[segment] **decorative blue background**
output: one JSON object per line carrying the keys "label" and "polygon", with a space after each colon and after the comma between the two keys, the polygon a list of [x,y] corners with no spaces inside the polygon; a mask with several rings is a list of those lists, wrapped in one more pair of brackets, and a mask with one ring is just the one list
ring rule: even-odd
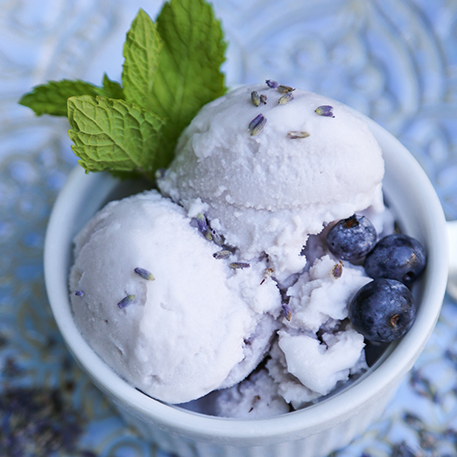
{"label": "decorative blue background", "polygon": [[[112,79],[120,80],[124,36],[140,6],[155,19],[162,2],[155,0],[0,0],[0,456],[170,457],[140,439],[134,430],[127,427],[69,356],[53,320],[44,289],[42,258],[46,224],[54,201],[76,159],[71,152],[66,120],[36,116],[29,110],[17,104],[17,100],[33,86],[51,79],[80,78],[100,85],[105,70]],[[229,43],[228,59],[224,66],[228,85],[258,82],[269,78],[336,98],[365,113],[396,135],[421,163],[436,188],[449,220],[457,219],[457,0],[214,0],[214,8],[223,25]],[[406,378],[382,419],[345,449],[332,454],[336,457],[457,456],[457,304],[446,297],[441,317],[432,338],[411,373]]]}

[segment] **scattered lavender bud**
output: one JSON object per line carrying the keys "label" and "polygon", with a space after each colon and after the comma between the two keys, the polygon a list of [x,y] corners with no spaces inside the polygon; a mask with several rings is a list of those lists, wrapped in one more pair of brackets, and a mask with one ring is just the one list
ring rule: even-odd
{"label": "scattered lavender bud", "polygon": [[198,213],[196,217],[192,219],[195,228],[195,222],[199,231],[207,240],[212,241],[216,244],[220,246],[224,244],[225,240],[223,236],[215,229],[211,229],[211,228],[206,218],[202,213]]}
{"label": "scattered lavender bud", "polygon": [[203,234],[206,234],[208,231],[208,227],[206,218],[202,213],[198,213],[196,217],[198,230]]}
{"label": "scattered lavender bud", "polygon": [[289,93],[294,91],[296,89],[289,86],[283,85],[279,85],[277,88],[278,92],[283,93]]}
{"label": "scattered lavender bud", "polygon": [[268,279],[271,277],[274,271],[274,269],[272,268],[266,268],[264,272],[263,278],[260,284],[261,285]]}
{"label": "scattered lavender bud", "polygon": [[315,109],[315,112],[319,115],[327,117],[335,117],[333,113],[333,107],[329,105],[322,105]]}
{"label": "scattered lavender bud", "polygon": [[260,96],[257,91],[252,91],[251,94],[251,100],[252,102],[255,106],[259,106],[260,102]]}
{"label": "scattered lavender bud", "polygon": [[217,230],[213,229],[211,229],[212,240],[217,244],[217,245],[222,246],[224,242],[224,240],[223,236],[218,233]]}
{"label": "scattered lavender bud", "polygon": [[271,88],[277,88],[279,85],[279,83],[275,81],[271,80],[266,80],[266,84]]}
{"label": "scattered lavender bud", "polygon": [[264,104],[267,104],[267,96],[265,94],[261,94],[260,97],[260,102]]}
{"label": "scattered lavender bud", "polygon": [[309,137],[311,135],[307,132],[303,131],[289,131],[287,134],[290,139],[300,139]]}
{"label": "scattered lavender bud", "polygon": [[146,280],[152,281],[155,280],[154,276],[148,270],[141,268],[138,267],[134,269],[134,272],[141,277]]}
{"label": "scattered lavender bud", "polygon": [[339,263],[335,264],[333,268],[332,269],[331,273],[335,279],[341,278],[341,277],[343,273],[343,267],[344,265],[342,261],[340,259]]}
{"label": "scattered lavender bud", "polygon": [[251,133],[251,137],[257,135],[261,132],[265,125],[267,121],[267,119],[261,114],[260,114],[254,118],[250,123],[248,127]]}
{"label": "scattered lavender bud", "polygon": [[251,130],[257,126],[262,120],[264,118],[263,114],[259,113],[250,123],[249,122],[248,129]]}
{"label": "scattered lavender bud", "polygon": [[285,303],[283,303],[282,306],[283,312],[285,317],[287,321],[290,321],[292,318],[292,311],[290,307]]}
{"label": "scattered lavender bud", "polygon": [[225,259],[232,255],[232,252],[229,250],[223,249],[225,250],[222,250],[213,254],[213,257],[216,259]]}
{"label": "scattered lavender bud", "polygon": [[120,301],[117,305],[120,308],[118,309],[122,309],[124,308],[135,300],[135,295],[129,294]]}
{"label": "scattered lavender bud", "polygon": [[250,267],[250,264],[245,262],[233,262],[228,266],[233,269],[242,269]]}
{"label": "scattered lavender bud", "polygon": [[75,295],[79,297],[84,297],[85,295],[85,293],[83,291],[79,290],[75,290]]}
{"label": "scattered lavender bud", "polygon": [[287,92],[287,93],[279,98],[278,103],[282,105],[285,104],[294,99],[293,93],[291,92]]}

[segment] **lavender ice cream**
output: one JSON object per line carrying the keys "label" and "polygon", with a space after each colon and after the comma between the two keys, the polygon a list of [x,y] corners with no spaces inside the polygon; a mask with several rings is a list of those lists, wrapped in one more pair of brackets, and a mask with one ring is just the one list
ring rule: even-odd
{"label": "lavender ice cream", "polygon": [[211,414],[232,417],[266,417],[302,407],[331,392],[339,384],[365,369],[364,338],[349,324],[347,306],[352,295],[370,280],[362,267],[338,260],[327,249],[325,234],[335,221],[360,213],[368,215],[380,235],[392,231],[392,216],[383,204],[382,185],[384,166],[381,149],[365,123],[346,107],[319,95],[271,83],[241,87],[203,107],[180,137],[173,163],[158,179],[158,189],[109,204],[90,221],[75,240],[75,262],[70,275],[71,302],[76,323],[91,346],[112,369],[138,389],[155,398],[173,404],[192,402],[190,407]]}

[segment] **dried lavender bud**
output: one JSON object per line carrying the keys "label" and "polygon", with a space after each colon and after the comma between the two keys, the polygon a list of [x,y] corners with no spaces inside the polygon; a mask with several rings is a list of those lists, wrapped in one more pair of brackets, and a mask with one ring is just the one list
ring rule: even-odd
{"label": "dried lavender bud", "polygon": [[275,81],[271,80],[266,80],[266,84],[271,88],[277,88],[279,85],[279,83]]}
{"label": "dried lavender bud", "polygon": [[146,280],[152,281],[155,280],[154,276],[148,270],[141,268],[138,267],[134,269],[134,272],[141,277]]}
{"label": "dried lavender bud", "polygon": [[307,132],[303,131],[289,131],[287,134],[290,139],[300,139],[309,137],[311,135]]}
{"label": "dried lavender bud", "polygon": [[283,303],[282,306],[283,312],[285,317],[287,321],[290,321],[292,318],[292,311],[290,307],[285,303]]}
{"label": "dried lavender bud", "polygon": [[79,290],[75,290],[75,295],[79,297],[84,297],[85,295],[85,293],[83,291]]}
{"label": "dried lavender bud", "polygon": [[342,261],[339,261],[339,263],[335,264],[333,268],[332,269],[331,273],[335,279],[341,278],[341,277],[343,273],[343,267],[344,265]]}
{"label": "dried lavender bud", "polygon": [[257,91],[252,91],[251,94],[251,100],[252,102],[255,106],[259,106],[260,102],[260,96]]}
{"label": "dried lavender bud", "polygon": [[259,113],[250,123],[249,122],[248,129],[251,130],[257,126],[262,120],[264,118],[263,114]]}
{"label": "dried lavender bud", "polygon": [[218,245],[222,246],[224,242],[224,240],[223,236],[218,233],[217,230],[213,229],[211,229],[212,240]]}
{"label": "dried lavender bud", "polygon": [[283,85],[279,85],[277,88],[278,92],[283,93],[289,93],[295,91],[295,88],[293,88],[290,86]]}
{"label": "dried lavender bud", "polygon": [[199,231],[207,240],[212,241],[216,244],[220,246],[224,244],[225,240],[223,236],[215,229],[211,229],[211,228],[206,218],[202,213],[198,213],[196,217],[191,220],[196,224]]}
{"label": "dried lavender bud", "polygon": [[254,118],[250,123],[248,127],[250,131],[251,136],[253,136],[257,135],[261,132],[265,125],[267,121],[267,119],[261,114],[260,114]]}
{"label": "dried lavender bud", "polygon": [[233,262],[228,266],[233,269],[242,269],[250,267],[250,264],[245,262]]}
{"label": "dried lavender bud", "polygon": [[266,268],[264,272],[263,278],[260,284],[261,285],[268,279],[271,277],[274,271],[274,269],[272,268]]}
{"label": "dried lavender bud", "polygon": [[225,259],[231,256],[232,254],[232,252],[228,250],[224,249],[225,250],[222,250],[213,254],[213,257],[216,259]]}
{"label": "dried lavender bud", "polygon": [[285,104],[294,99],[293,93],[291,92],[287,92],[287,93],[279,98],[278,103],[282,105]]}
{"label": "dried lavender bud", "polygon": [[135,300],[135,295],[129,294],[120,301],[117,305],[120,308],[118,309],[122,309],[124,308]]}
{"label": "dried lavender bud", "polygon": [[261,94],[260,97],[260,102],[264,104],[267,104],[267,96],[265,94]]}
{"label": "dried lavender bud", "polygon": [[198,213],[196,217],[197,225],[198,229],[202,234],[206,234],[208,231],[208,227],[206,218],[202,213]]}
{"label": "dried lavender bud", "polygon": [[315,109],[315,112],[319,115],[327,117],[335,117],[333,113],[333,107],[329,105],[322,105]]}

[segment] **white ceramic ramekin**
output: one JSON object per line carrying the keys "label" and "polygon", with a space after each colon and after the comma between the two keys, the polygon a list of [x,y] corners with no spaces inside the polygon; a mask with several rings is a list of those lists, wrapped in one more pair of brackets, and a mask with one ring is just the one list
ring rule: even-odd
{"label": "white ceramic ramekin", "polygon": [[320,457],[348,444],[354,437],[364,431],[370,423],[381,415],[401,379],[410,369],[426,344],[438,318],[446,286],[448,270],[448,254],[446,224],[438,198],[425,173],[411,155],[395,138],[374,122],[363,116],[383,149],[386,166],[384,185],[385,195],[396,214],[404,231],[422,241],[428,251],[428,263],[425,273],[414,290],[420,308],[414,325],[404,338],[390,347],[370,370],[346,389],[315,405],[299,411],[268,419],[247,421],[212,417],[194,413],[153,400],[129,385],[113,372],[93,351],[79,333],[73,320],[69,301],[68,274],[72,256],[72,239],[82,226],[113,194],[120,184],[106,174],[86,174],[79,168],[74,170],[56,202],[50,219],[46,238],[44,258],[46,285],[50,303],[58,326],[73,356],[94,383],[116,406],[127,422],[136,426],[145,438],[155,442],[161,447],[182,457],[200,456],[267,457]]}

